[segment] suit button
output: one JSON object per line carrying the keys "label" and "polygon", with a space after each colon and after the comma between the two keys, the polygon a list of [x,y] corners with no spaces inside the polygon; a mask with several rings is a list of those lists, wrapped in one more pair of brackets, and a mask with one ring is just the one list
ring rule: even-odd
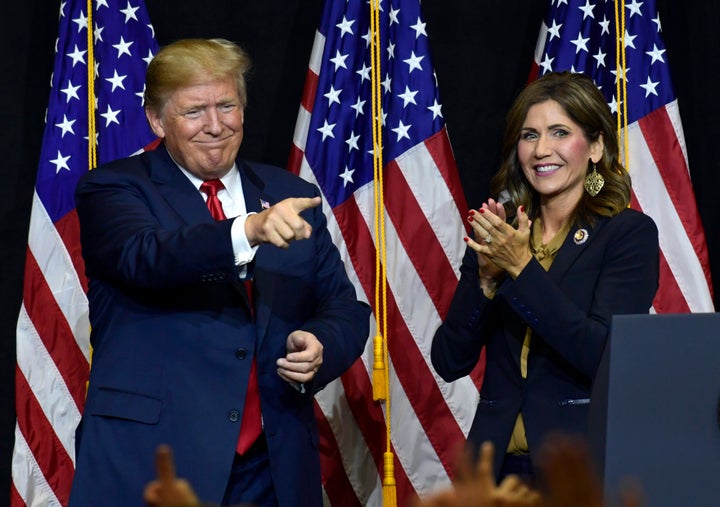
{"label": "suit button", "polygon": [[241,360],[245,359],[247,355],[247,353],[246,349],[244,349],[240,348],[242,349],[237,349],[235,352],[236,358],[240,359]]}
{"label": "suit button", "polygon": [[239,411],[234,409],[232,410],[230,410],[228,414],[228,419],[232,422],[237,422],[239,419]]}

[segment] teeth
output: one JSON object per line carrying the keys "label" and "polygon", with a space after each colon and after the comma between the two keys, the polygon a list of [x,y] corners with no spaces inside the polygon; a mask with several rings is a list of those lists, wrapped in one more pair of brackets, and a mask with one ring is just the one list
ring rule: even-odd
{"label": "teeth", "polygon": [[535,170],[540,173],[550,172],[559,169],[560,165],[547,165],[545,166],[536,166]]}

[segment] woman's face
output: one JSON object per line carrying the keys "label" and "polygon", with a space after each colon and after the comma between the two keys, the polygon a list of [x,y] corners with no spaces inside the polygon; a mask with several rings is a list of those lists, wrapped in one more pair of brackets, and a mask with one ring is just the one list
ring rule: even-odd
{"label": "woman's face", "polygon": [[583,185],[589,163],[599,161],[603,153],[603,141],[601,136],[595,142],[590,142],[586,137],[581,127],[568,116],[562,106],[553,100],[549,100],[534,105],[529,109],[522,127],[517,147],[518,159],[525,176],[534,189],[539,193],[543,202],[551,200],[566,203],[572,210],[582,197]]}

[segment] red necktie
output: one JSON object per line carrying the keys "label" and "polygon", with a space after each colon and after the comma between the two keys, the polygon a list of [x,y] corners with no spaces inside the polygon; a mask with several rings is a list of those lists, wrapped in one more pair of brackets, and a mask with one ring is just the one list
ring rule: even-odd
{"label": "red necktie", "polygon": [[[249,379],[243,418],[241,425],[239,438],[236,449],[239,454],[245,453],[261,434],[262,428],[260,402],[256,359],[253,357]],[[219,178],[202,182],[199,190],[207,195],[206,203],[212,217],[216,220],[222,220],[226,219],[221,202],[216,194],[225,187]],[[253,312],[252,299],[252,289],[250,279],[245,282],[251,313]]]}

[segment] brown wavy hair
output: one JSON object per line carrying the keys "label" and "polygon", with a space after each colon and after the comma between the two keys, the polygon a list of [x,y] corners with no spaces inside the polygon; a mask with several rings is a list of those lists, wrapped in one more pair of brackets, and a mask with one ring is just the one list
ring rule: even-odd
{"label": "brown wavy hair", "polygon": [[[581,127],[587,140],[594,143],[602,135],[604,148],[602,158],[596,163],[596,170],[603,176],[605,183],[600,193],[595,198],[585,192],[572,215],[572,221],[590,223],[598,216],[614,216],[627,207],[631,196],[631,183],[630,176],[619,159],[619,145],[615,122],[604,96],[588,76],[576,73],[562,72],[547,74],[527,85],[514,102],[507,115],[505,135],[502,150],[502,162],[500,168],[491,181],[492,195],[499,196],[506,192],[509,197],[509,214],[513,215],[516,208],[523,205],[532,220],[539,214],[540,196],[525,178],[517,156],[517,146],[528,111],[532,106],[551,100],[557,102],[568,116]],[[592,164],[588,163],[588,172],[592,171]]]}

